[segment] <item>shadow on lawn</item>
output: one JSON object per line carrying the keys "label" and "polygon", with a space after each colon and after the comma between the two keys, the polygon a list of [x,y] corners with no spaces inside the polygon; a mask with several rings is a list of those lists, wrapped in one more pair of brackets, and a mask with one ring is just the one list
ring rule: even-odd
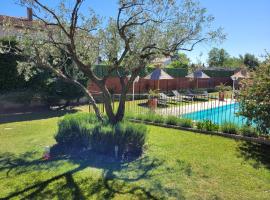
{"label": "shadow on lawn", "polygon": [[246,161],[250,160],[250,159],[255,161],[256,162],[252,164],[254,168],[258,168],[262,165],[270,169],[270,146],[268,145],[261,144],[248,142],[241,142],[239,146],[238,147],[240,154],[241,158],[242,156]]}
{"label": "shadow on lawn", "polygon": [[78,111],[74,109],[70,109],[72,110],[50,110],[36,111],[30,112],[14,113],[4,114],[0,114],[0,124],[7,123],[16,122],[27,121],[43,119],[46,119],[54,117],[59,117],[69,113],[74,113]]}
{"label": "shadow on lawn", "polygon": [[[28,183],[15,189],[13,184],[14,191],[3,198],[0,197],[0,199],[9,199],[13,198],[28,199],[44,199],[53,197],[57,197],[65,199],[87,199],[94,195],[99,199],[110,199],[118,195],[131,195],[140,199],[165,199],[169,197],[174,197],[177,199],[184,199],[184,197],[180,191],[169,188],[165,188],[159,181],[158,177],[164,175],[164,173],[171,173],[170,171],[166,171],[162,174],[154,172],[157,167],[162,166],[163,161],[155,158],[145,157],[140,158],[131,162],[121,163],[105,156],[97,155],[91,152],[85,152],[88,156],[77,157],[62,155],[48,161],[32,159],[38,156],[32,152],[28,152],[18,157],[13,154],[7,153],[0,155],[0,171],[6,172],[6,177],[2,178],[1,182],[6,181],[2,179],[15,178],[19,180],[21,175],[24,176],[29,172],[29,176],[33,176],[32,183]],[[104,170],[100,178],[96,179],[90,176],[78,176],[77,174],[88,167],[91,167]],[[53,176],[49,174],[49,178],[41,181],[39,177],[35,180],[33,172],[47,172],[45,171],[54,172]],[[57,172],[63,163],[62,161],[73,163],[76,167],[59,174]],[[146,180],[150,181],[150,177],[155,179],[155,181],[147,186],[142,185],[137,181]]]}

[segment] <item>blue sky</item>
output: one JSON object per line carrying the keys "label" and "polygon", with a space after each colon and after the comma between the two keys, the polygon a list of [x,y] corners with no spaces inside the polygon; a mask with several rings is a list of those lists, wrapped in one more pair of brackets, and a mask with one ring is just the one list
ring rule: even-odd
{"label": "blue sky", "polygon": [[[206,62],[208,52],[214,46],[225,49],[233,56],[237,56],[240,54],[251,53],[257,56],[263,55],[266,50],[270,51],[270,27],[269,23],[270,19],[270,0],[200,0],[202,6],[207,8],[209,14],[212,14],[215,18],[214,26],[223,27],[224,31],[227,35],[227,39],[221,44],[217,46],[215,45],[211,46],[204,44],[197,46],[193,52],[187,53],[193,62],[197,62],[199,60]],[[86,0],[86,4],[90,5],[102,16],[115,16],[117,9],[115,0]],[[13,0],[1,0],[0,14],[14,16],[26,16],[26,9],[15,4]],[[48,2],[51,6],[55,5],[56,0],[43,0],[43,2]],[[83,7],[83,11],[87,11],[87,9]]]}

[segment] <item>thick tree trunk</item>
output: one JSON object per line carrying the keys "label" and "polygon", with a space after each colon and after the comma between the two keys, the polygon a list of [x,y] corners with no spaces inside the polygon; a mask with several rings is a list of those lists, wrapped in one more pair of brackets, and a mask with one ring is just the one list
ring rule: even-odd
{"label": "thick tree trunk", "polygon": [[118,121],[122,121],[124,117],[125,111],[126,95],[127,95],[125,91],[124,93],[121,93],[120,100],[119,99],[119,104],[116,115],[116,120]]}

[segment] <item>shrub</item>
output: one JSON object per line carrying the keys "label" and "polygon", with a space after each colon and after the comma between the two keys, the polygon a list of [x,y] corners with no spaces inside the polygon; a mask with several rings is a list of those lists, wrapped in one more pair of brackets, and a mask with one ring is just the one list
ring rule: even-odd
{"label": "shrub", "polygon": [[120,155],[124,154],[129,153],[136,156],[141,155],[146,138],[147,128],[145,125],[141,124],[134,124],[126,122],[120,122],[115,128],[115,144],[119,146],[119,151]]}
{"label": "shrub", "polygon": [[241,81],[241,87],[240,92],[238,96],[239,104],[239,114],[247,118],[248,121],[256,123],[257,127],[261,133],[266,133],[270,134],[270,109],[269,105],[270,83],[270,56],[268,53],[266,59],[258,68],[249,74],[251,76],[248,79]]}
{"label": "shrub", "polygon": [[250,137],[258,137],[258,135],[259,135],[257,130],[253,127],[248,125],[245,125],[241,127],[240,132],[242,135]]}
{"label": "shrub", "polygon": [[100,153],[112,155],[114,154],[114,150],[116,145],[118,146],[119,157],[124,154],[126,155],[139,156],[142,152],[146,137],[147,130],[145,125],[141,124],[133,124],[129,122],[124,121],[114,125],[109,124],[107,120],[103,123],[99,122],[94,115],[85,114],[79,113],[81,114],[76,114],[66,115],[63,119],[59,121],[59,129],[55,137],[58,144],[64,147],[72,150],[75,148],[79,151],[85,148],[90,148],[94,151]]}
{"label": "shrub", "polygon": [[210,120],[205,120],[201,122],[198,122],[196,123],[197,129],[201,130],[212,131],[218,131],[219,127],[219,125],[214,123]]}
{"label": "shrub", "polygon": [[143,114],[141,114],[137,115],[137,119],[149,122],[162,123],[164,123],[164,117],[160,115],[150,112],[149,113]]}
{"label": "shrub", "polygon": [[166,124],[173,125],[177,125],[179,120],[179,118],[175,116],[168,116],[165,121]]}
{"label": "shrub", "polygon": [[163,116],[155,114],[155,115],[152,116],[151,121],[155,122],[156,123],[164,123],[165,120]]}
{"label": "shrub", "polygon": [[153,113],[146,113],[148,114],[143,114],[142,116],[142,120],[149,122],[153,121],[154,115]]}
{"label": "shrub", "polygon": [[226,122],[222,124],[221,129],[222,132],[232,134],[237,134],[238,132],[238,126],[234,123],[230,122]]}
{"label": "shrub", "polygon": [[72,148],[81,147],[87,147],[89,143],[90,136],[94,128],[94,124],[98,122],[95,116],[91,114],[81,113],[77,113],[79,114],[70,114],[66,115],[63,119],[59,121],[58,126],[58,131],[56,135],[55,134],[55,138],[58,144],[68,147]]}
{"label": "shrub", "polygon": [[188,128],[192,128],[193,127],[192,120],[191,119],[187,119],[181,118],[180,120],[179,118],[178,124],[179,126]]}
{"label": "shrub", "polygon": [[203,122],[199,121],[195,123],[197,124],[196,125],[197,129],[202,130],[203,130],[204,126]]}

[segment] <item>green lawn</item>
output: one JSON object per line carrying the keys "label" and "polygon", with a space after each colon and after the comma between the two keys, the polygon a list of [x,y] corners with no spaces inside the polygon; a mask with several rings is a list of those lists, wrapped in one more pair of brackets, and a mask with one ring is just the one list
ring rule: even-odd
{"label": "green lawn", "polygon": [[[218,93],[209,93],[210,97],[209,99],[203,98],[198,98],[193,100],[195,101],[183,101],[179,102],[172,100],[174,99],[168,100],[168,101],[166,106],[162,105],[158,106],[157,110],[158,109],[170,108],[174,107],[185,106],[187,105],[201,103],[207,101],[211,101],[218,97]],[[126,102],[126,113],[141,113],[148,112],[149,110],[148,103],[148,99],[139,99],[141,100],[137,100],[131,101],[133,100],[127,101]],[[89,112],[89,106],[87,105],[83,105],[85,106],[80,106],[76,109],[78,109],[85,112]],[[98,103],[97,105],[102,112],[106,111],[105,110],[103,103]],[[116,111],[119,103],[120,102],[116,101],[114,103],[113,109],[114,107],[114,111]],[[230,98],[231,97],[229,93],[227,95],[226,93],[226,98]],[[93,112],[94,111],[92,107],[90,107],[91,112]]]}
{"label": "green lawn", "polygon": [[33,114],[9,117],[0,117],[0,132],[0,198],[31,199],[163,199],[270,199],[270,148],[268,147],[215,136],[211,136],[189,132],[150,126],[146,151],[142,158],[129,163],[117,163],[99,156],[89,155],[89,159],[69,158],[65,157],[46,161],[40,159],[45,146],[55,144],[53,136],[57,129],[57,122],[62,113],[51,113]]}

